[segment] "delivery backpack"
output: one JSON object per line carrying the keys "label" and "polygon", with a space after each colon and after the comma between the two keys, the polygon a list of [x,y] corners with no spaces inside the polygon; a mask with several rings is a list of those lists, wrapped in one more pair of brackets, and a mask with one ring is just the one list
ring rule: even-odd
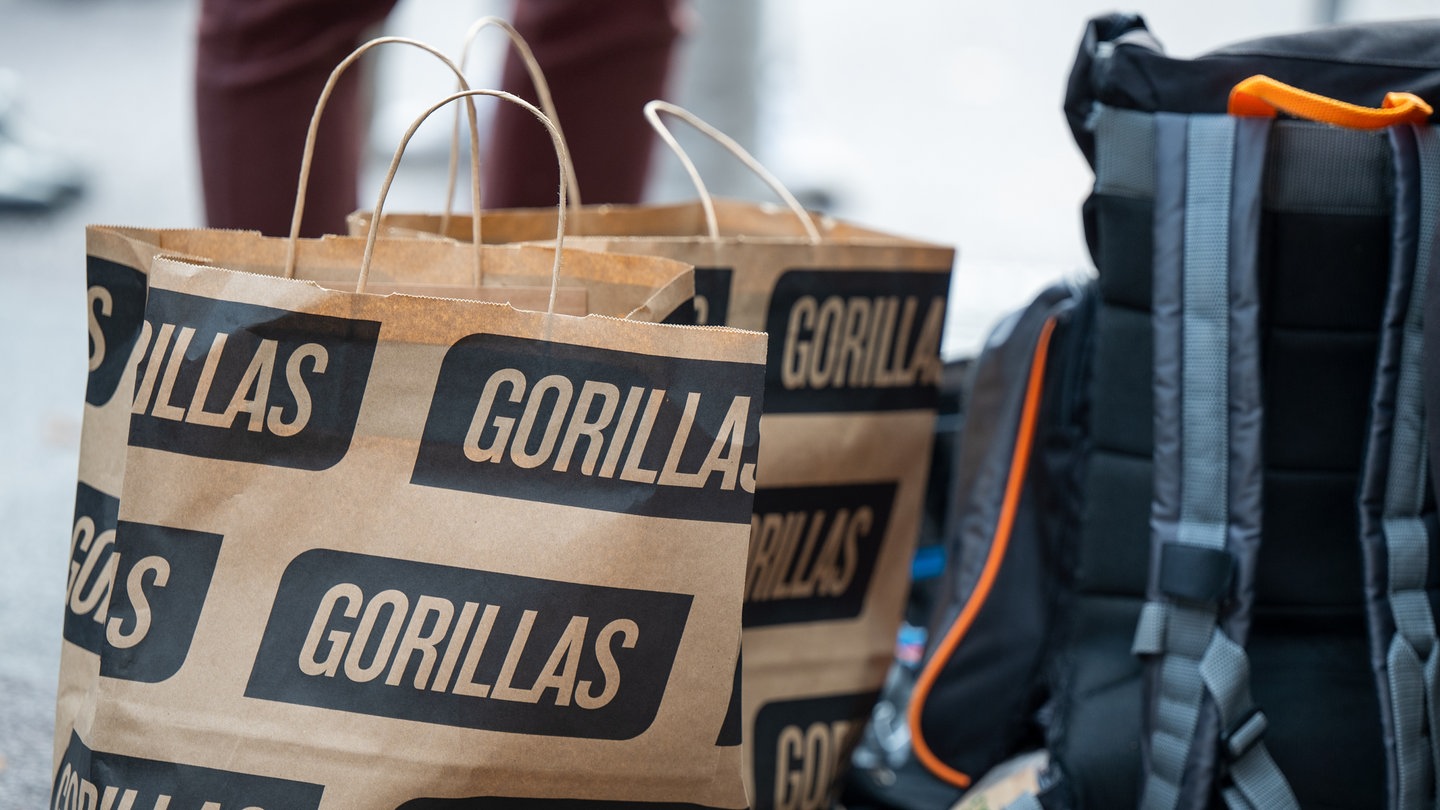
{"label": "delivery backpack", "polygon": [[958,462],[946,584],[909,710],[915,757],[937,778],[961,789],[1021,750],[1045,748],[1049,764],[1019,808],[1435,808],[1440,749],[1440,658],[1435,629],[1440,577],[1431,463],[1440,430],[1440,290],[1428,282],[1440,272],[1440,131],[1424,99],[1440,99],[1440,21],[1359,25],[1252,41],[1190,60],[1168,59],[1137,16],[1112,15],[1090,21],[1069,86],[1065,111],[1096,179],[1083,213],[1097,275],[1089,284],[1057,285],[1004,324],[977,360]]}

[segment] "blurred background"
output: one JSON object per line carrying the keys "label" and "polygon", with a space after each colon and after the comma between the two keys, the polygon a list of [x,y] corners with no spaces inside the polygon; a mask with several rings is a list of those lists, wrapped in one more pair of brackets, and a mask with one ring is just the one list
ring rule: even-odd
{"label": "blurred background", "polygon": [[[1072,57],[1087,18],[1111,10],[1140,11],[1172,56],[1192,56],[1229,42],[1337,21],[1405,18],[1434,12],[1423,0],[1155,0],[1121,8],[1064,0],[963,3],[940,0],[690,0],[688,29],[668,96],[742,142],[809,206],[878,229],[953,245],[959,249],[943,351],[951,359],[973,355],[996,318],[1054,278],[1088,272],[1078,210],[1092,177],[1066,129],[1060,104]],[[0,0],[0,810],[42,807],[49,792],[53,703],[86,364],[83,228],[88,223],[172,227],[203,226],[192,95],[196,0]],[[372,75],[372,118],[360,198],[369,208],[394,145],[413,116],[452,87],[448,75],[420,53],[383,52]],[[510,16],[503,0],[401,1],[382,30],[458,50],[467,25],[482,15]],[[423,129],[398,179],[389,210],[435,210],[443,201],[449,119]],[[770,193],[714,147],[680,131],[714,193],[767,201]],[[690,200],[694,193],[671,154],[656,150],[648,201]],[[490,31],[470,55],[472,85],[497,86],[505,39]]]}

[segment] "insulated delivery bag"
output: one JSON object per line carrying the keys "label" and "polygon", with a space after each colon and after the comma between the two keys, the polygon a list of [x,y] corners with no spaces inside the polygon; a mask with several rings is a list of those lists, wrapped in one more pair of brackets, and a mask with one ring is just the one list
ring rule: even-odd
{"label": "insulated delivery bag", "polygon": [[915,752],[934,775],[962,789],[1019,752],[1043,745],[1049,763],[1019,808],[1415,808],[1435,806],[1440,653],[1436,641],[1437,562],[1434,481],[1426,445],[1437,441],[1437,225],[1440,221],[1440,134],[1427,101],[1440,100],[1440,21],[1345,26],[1242,43],[1190,60],[1168,58],[1138,16],[1094,18],[1085,32],[1064,104],[1075,138],[1096,174],[1083,219],[1099,277],[1091,284],[1049,291],[981,357],[971,413],[991,401],[993,433],[968,425],[963,436],[948,588],[910,709]]}

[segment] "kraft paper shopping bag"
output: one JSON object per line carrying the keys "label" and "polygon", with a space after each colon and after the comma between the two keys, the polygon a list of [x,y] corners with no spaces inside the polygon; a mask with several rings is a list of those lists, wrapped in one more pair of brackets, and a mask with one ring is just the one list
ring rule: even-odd
{"label": "kraft paper shopping bag", "polygon": [[[567,215],[568,244],[611,253],[663,256],[695,265],[695,314],[699,322],[767,331],[768,346],[762,452],[746,584],[743,683],[744,757],[754,808],[825,808],[887,673],[909,588],[911,559],[920,528],[941,375],[940,348],[954,249],[810,214],[735,142],[680,108],[658,102],[647,112],[658,127],[660,111],[680,115],[733,151],[789,202],[785,207],[711,199],[682,151],[701,196],[696,202],[676,205],[571,207]],[[549,239],[557,222],[554,210],[485,210],[480,234],[487,245]],[[441,213],[385,215],[384,232],[472,238],[471,225]],[[351,232],[364,232],[374,217],[361,210],[350,217]]]}

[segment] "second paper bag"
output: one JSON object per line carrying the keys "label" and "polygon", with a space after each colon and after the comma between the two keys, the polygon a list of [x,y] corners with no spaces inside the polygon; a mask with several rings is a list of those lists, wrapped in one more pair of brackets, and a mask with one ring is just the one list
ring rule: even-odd
{"label": "second paper bag", "polygon": [[[910,567],[921,524],[939,395],[940,350],[954,249],[795,211],[744,202],[714,200],[712,231],[702,202],[662,206],[594,206],[572,212],[566,244],[609,253],[667,257],[694,265],[697,321],[768,332],[762,447],[745,593],[743,683],[745,761],[755,809],[814,810],[826,807],[888,672],[910,583]],[[555,229],[554,210],[486,211],[482,236],[488,244],[547,238]],[[441,215],[392,214],[382,222],[389,233],[440,232]],[[361,212],[351,216],[351,230],[363,233],[371,218]],[[468,222],[457,221],[445,235],[468,239]]]}

